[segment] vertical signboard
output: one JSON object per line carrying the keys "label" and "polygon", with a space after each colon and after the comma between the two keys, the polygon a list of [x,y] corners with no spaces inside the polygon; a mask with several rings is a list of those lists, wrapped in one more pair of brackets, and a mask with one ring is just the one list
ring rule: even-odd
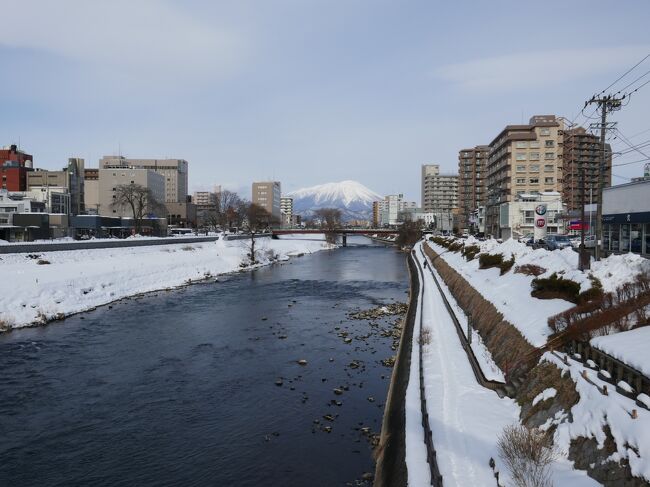
{"label": "vertical signboard", "polygon": [[534,224],[534,240],[544,239],[546,237],[547,229],[547,204],[539,204],[535,207]]}

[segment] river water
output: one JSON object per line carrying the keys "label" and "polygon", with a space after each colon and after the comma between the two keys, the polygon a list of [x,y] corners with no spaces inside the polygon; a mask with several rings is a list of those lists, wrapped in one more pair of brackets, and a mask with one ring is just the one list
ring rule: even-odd
{"label": "river water", "polygon": [[[391,370],[379,363],[393,354],[390,340],[376,332],[395,317],[381,319],[379,328],[372,328],[367,320],[350,320],[349,312],[407,299],[408,278],[404,255],[384,246],[356,245],[341,249],[321,252],[251,272],[222,277],[217,281],[123,301],[40,328],[21,330],[0,336],[0,486],[261,486],[343,486],[374,470],[371,448],[360,427],[379,432]],[[348,345],[336,334],[346,329],[354,339]],[[359,360],[360,368],[349,368],[350,361]],[[344,387],[343,394],[335,395],[332,389]],[[299,359],[308,360],[307,366],[297,365]],[[359,237],[348,242],[370,242]]]}

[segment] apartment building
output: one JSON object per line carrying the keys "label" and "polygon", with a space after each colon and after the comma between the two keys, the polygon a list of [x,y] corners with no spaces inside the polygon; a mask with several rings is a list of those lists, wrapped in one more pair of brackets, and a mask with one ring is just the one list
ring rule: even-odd
{"label": "apartment building", "polygon": [[[384,197],[384,200],[377,202],[378,222],[378,226],[393,226],[401,223],[401,216],[403,212],[414,211],[417,207],[417,202],[412,202],[404,201],[403,194],[396,194],[394,195],[388,195]],[[375,210],[375,206],[373,203],[373,214]]]}
{"label": "apartment building", "polygon": [[188,161],[181,159],[132,159],[121,156],[103,156],[99,163],[99,168],[114,167],[122,166],[132,168],[150,170],[162,176],[165,185],[164,196],[161,202],[168,203],[186,203],[188,194]]}
{"label": "apartment building", "polygon": [[[584,200],[585,204],[598,204],[598,189],[601,160],[601,146],[599,137],[588,132],[581,127],[564,131],[563,152],[563,186],[562,190],[563,200],[569,211],[580,211],[584,190]],[[605,187],[611,186],[611,167],[612,157],[610,144],[606,144],[605,149],[606,153],[605,182]],[[584,182],[581,172],[584,168]]]}
{"label": "apartment building", "polygon": [[496,237],[501,237],[499,212],[501,205],[514,201],[515,196],[525,194],[536,194],[544,192],[562,192],[563,120],[551,115],[537,115],[532,117],[527,125],[508,125],[491,141],[487,169],[486,232]]}
{"label": "apartment building", "polygon": [[458,174],[458,205],[460,210],[458,227],[461,229],[471,229],[478,232],[478,225],[477,212],[478,208],[485,205],[486,199],[486,175],[487,165],[490,147],[487,145],[480,145],[467,149],[463,149],[459,151]]}
{"label": "apartment building", "polygon": [[440,174],[440,165],[434,164],[423,164],[422,168],[421,187],[422,207],[425,212],[446,212],[458,207],[458,175],[454,174]]}
{"label": "apartment building", "polygon": [[282,226],[291,226],[293,222],[293,198],[289,197],[281,197],[280,201],[282,218]]}
{"label": "apartment building", "polygon": [[269,213],[276,222],[281,222],[281,183],[278,181],[268,181],[264,182],[253,182],[252,187],[252,203],[262,207]]}
{"label": "apartment building", "polygon": [[116,206],[112,203],[116,200],[116,190],[117,186],[134,184],[142,186],[149,189],[156,201],[163,202],[165,197],[165,178],[160,174],[152,170],[134,167],[127,167],[121,164],[114,167],[106,165],[98,170],[98,195],[97,214],[105,216],[113,216],[134,217],[130,207],[122,206]]}

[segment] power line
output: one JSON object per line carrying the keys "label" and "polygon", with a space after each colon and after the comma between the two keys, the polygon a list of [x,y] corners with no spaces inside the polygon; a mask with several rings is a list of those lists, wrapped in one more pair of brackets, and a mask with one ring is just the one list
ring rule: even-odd
{"label": "power line", "polygon": [[645,158],[647,159],[644,159],[622,163],[612,164],[612,167],[616,167],[623,166],[640,163],[649,162],[650,162],[650,160],[649,158]]}
{"label": "power line", "polygon": [[635,83],[649,74],[650,74],[650,70],[649,70],[643,74],[636,79],[619,90],[616,94],[619,94],[625,90],[629,87],[635,84]]}
{"label": "power line", "polygon": [[627,75],[643,62],[650,57],[650,53],[649,53],[642,59],[629,69],[612,83],[607,87],[598,94],[600,95],[604,93]]}

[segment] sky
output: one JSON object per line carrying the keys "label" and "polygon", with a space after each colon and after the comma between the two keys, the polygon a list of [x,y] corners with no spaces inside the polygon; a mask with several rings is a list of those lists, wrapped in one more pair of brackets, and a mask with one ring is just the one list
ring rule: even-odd
{"label": "sky", "polygon": [[[489,142],[508,124],[525,123],[534,114],[554,114],[588,124],[594,122],[579,114],[587,99],[604,89],[650,52],[650,2],[644,0],[612,1],[588,0],[529,2],[498,0],[487,2],[416,0],[180,0],[1,0],[0,59],[4,68],[0,81],[0,145],[17,144],[33,155],[36,168],[60,169],[71,156],[86,158],[86,167],[97,167],[100,156],[118,154],[136,158],[182,158],[189,161],[190,190],[204,190],[218,184],[249,197],[252,180],[281,180],[283,192],[332,181],[355,179],[379,194],[403,193],[407,199],[419,201],[421,163],[437,163],[445,173],[457,172],[458,150]],[[650,140],[650,83],[632,95],[627,105],[609,117],[634,145]],[[643,162],[614,167],[615,185],[642,174]],[[650,57],[608,91],[614,93],[650,70]],[[615,158],[617,164],[646,158],[635,150]],[[616,152],[628,148],[613,129],[609,136]],[[650,79],[649,73],[626,91]]]}

